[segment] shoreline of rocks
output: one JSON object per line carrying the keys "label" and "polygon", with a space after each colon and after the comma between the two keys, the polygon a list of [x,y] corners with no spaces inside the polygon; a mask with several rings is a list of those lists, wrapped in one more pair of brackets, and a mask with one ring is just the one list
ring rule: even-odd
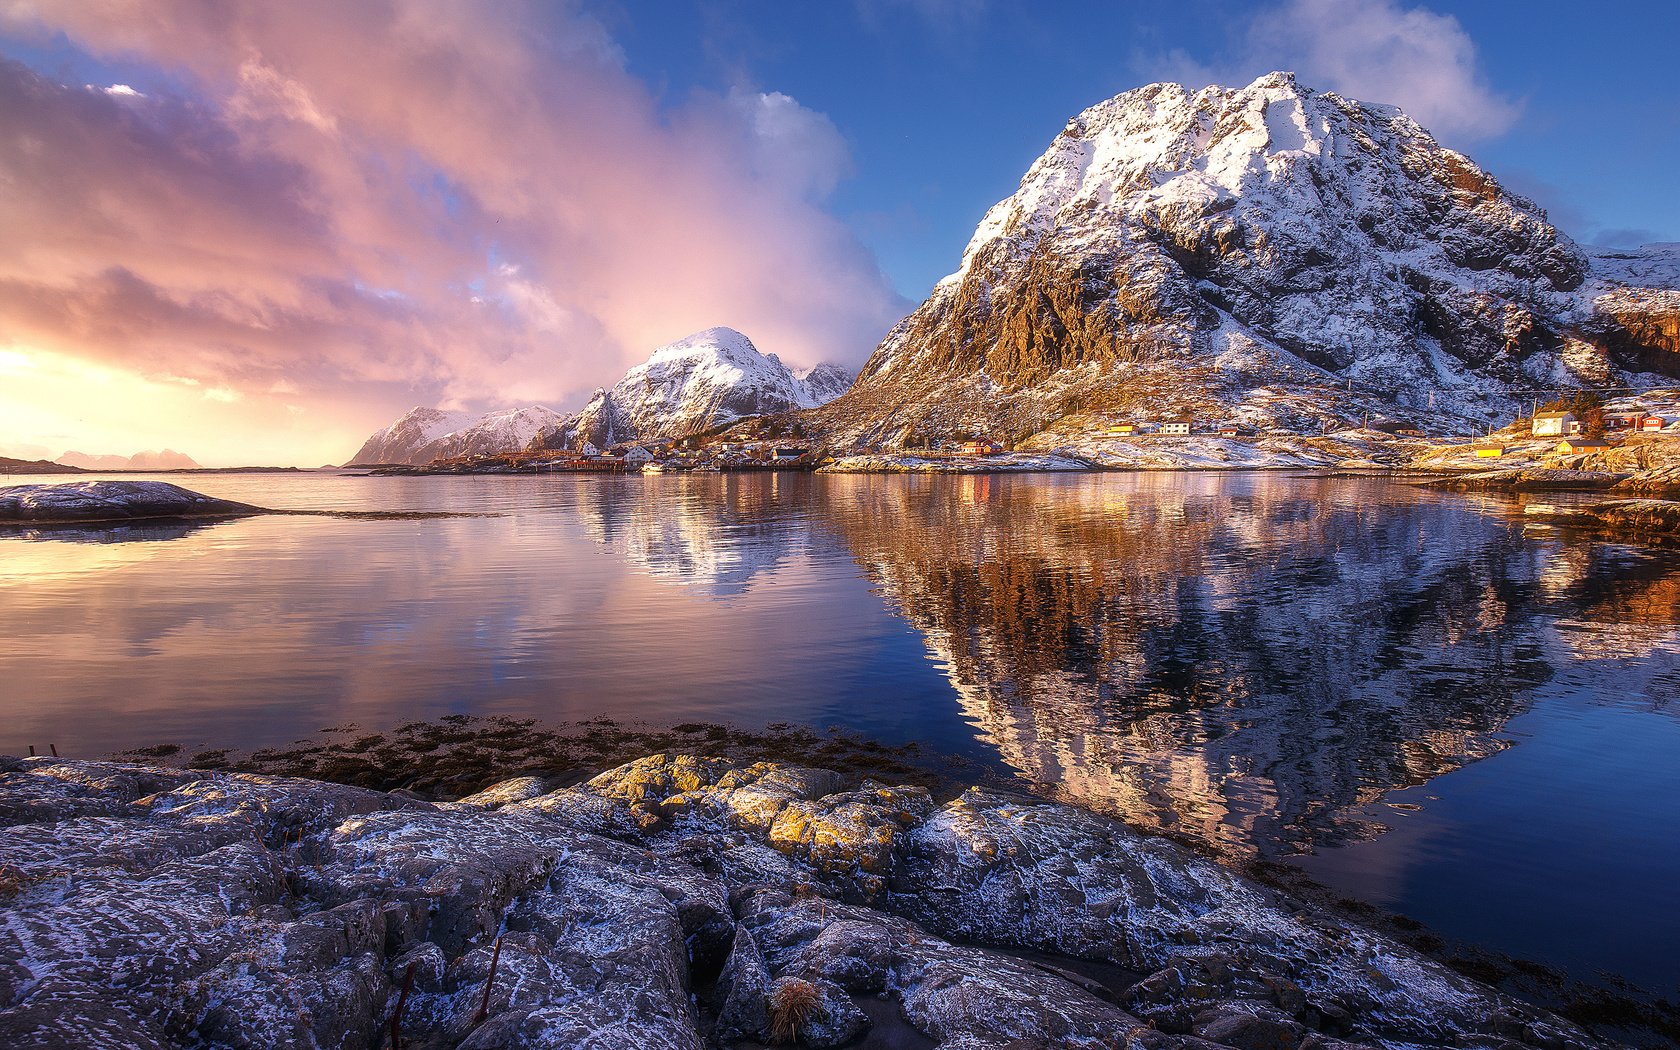
{"label": "shoreline of rocks", "polygon": [[385,1046],[477,1048],[527,1046],[751,1047],[789,1038],[806,1047],[909,1045],[965,1050],[1116,1047],[1155,1050],[1438,1046],[1572,1050],[1611,1045],[1566,1021],[1476,982],[1368,929],[1330,918],[1181,847],[1073,806],[974,788],[941,805],[924,788],[844,783],[839,773],[786,764],[663,754],[632,761],[570,788],[521,777],[449,803],[310,780],[54,758],[0,759],[0,1031],[12,1046]]}

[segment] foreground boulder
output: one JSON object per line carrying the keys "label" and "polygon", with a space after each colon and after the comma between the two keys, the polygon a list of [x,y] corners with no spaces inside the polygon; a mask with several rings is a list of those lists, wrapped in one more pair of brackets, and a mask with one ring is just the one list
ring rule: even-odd
{"label": "foreground boulder", "polygon": [[152,519],[225,518],[265,513],[262,508],[207,496],[169,483],[150,481],[87,481],[52,485],[23,485],[0,488],[0,525],[93,522],[118,522]]}
{"label": "foreground boulder", "polygon": [[11,1047],[589,1047],[723,1048],[777,1042],[815,1048],[877,1044],[971,1050],[1443,1047],[1583,1049],[1605,1045],[1568,1023],[1476,983],[1371,932],[1322,918],[1204,858],[1077,808],[975,789],[940,807],[921,789],[845,783],[829,771],[662,754],[553,792],[527,777],[448,804],[304,780],[44,759],[0,761],[0,1045]]}

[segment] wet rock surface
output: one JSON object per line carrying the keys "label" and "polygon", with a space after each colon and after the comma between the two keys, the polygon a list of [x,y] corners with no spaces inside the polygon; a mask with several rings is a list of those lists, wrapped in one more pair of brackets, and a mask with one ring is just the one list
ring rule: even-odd
{"label": "wet rock surface", "polygon": [[666,1047],[677,1050],[793,1044],[811,1047],[1094,1048],[1591,1047],[1607,1045],[1568,1023],[1478,984],[1371,932],[1317,916],[1207,859],[1076,808],[976,789],[940,806],[924,790],[867,783],[849,788],[832,772],[659,754],[556,791],[526,777],[447,804],[314,781],[49,759],[0,759],[0,1045],[11,1047]]}

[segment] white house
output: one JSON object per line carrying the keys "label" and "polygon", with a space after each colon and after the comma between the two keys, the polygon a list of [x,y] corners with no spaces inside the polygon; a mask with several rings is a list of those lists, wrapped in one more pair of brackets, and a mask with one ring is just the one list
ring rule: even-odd
{"label": "white house", "polygon": [[1531,434],[1537,437],[1548,436],[1559,437],[1573,433],[1579,433],[1580,428],[1578,419],[1571,412],[1563,411],[1537,412],[1531,419]]}
{"label": "white house", "polygon": [[1165,422],[1161,424],[1159,433],[1169,435],[1187,435],[1191,433],[1192,421],[1188,419],[1179,419]]}
{"label": "white house", "polygon": [[593,443],[589,441],[585,441],[578,451],[580,455],[587,457],[595,457],[601,455],[601,449]]}
{"label": "white house", "polygon": [[639,445],[633,445],[624,450],[623,461],[627,467],[636,467],[644,465],[653,461],[655,457],[647,448]]}

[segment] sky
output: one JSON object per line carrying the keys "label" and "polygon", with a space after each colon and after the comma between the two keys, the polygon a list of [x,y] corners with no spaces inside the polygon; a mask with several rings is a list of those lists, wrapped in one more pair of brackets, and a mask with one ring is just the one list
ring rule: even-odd
{"label": "sky", "polygon": [[985,209],[1008,194],[1071,114],[1150,81],[1244,84],[1275,68],[1295,71],[1304,85],[1400,106],[1588,244],[1680,240],[1680,68],[1664,52],[1680,34],[1680,5],[1639,0],[1614,3],[1299,0],[1081,4],[1003,0],[853,0],[835,3],[379,0],[230,4],[209,0],[0,0],[0,455],[121,454],[171,446],[207,465],[338,463],[408,407],[573,409],[657,346],[706,327],[729,324],[792,364],[861,364],[889,327],[950,271]]}

